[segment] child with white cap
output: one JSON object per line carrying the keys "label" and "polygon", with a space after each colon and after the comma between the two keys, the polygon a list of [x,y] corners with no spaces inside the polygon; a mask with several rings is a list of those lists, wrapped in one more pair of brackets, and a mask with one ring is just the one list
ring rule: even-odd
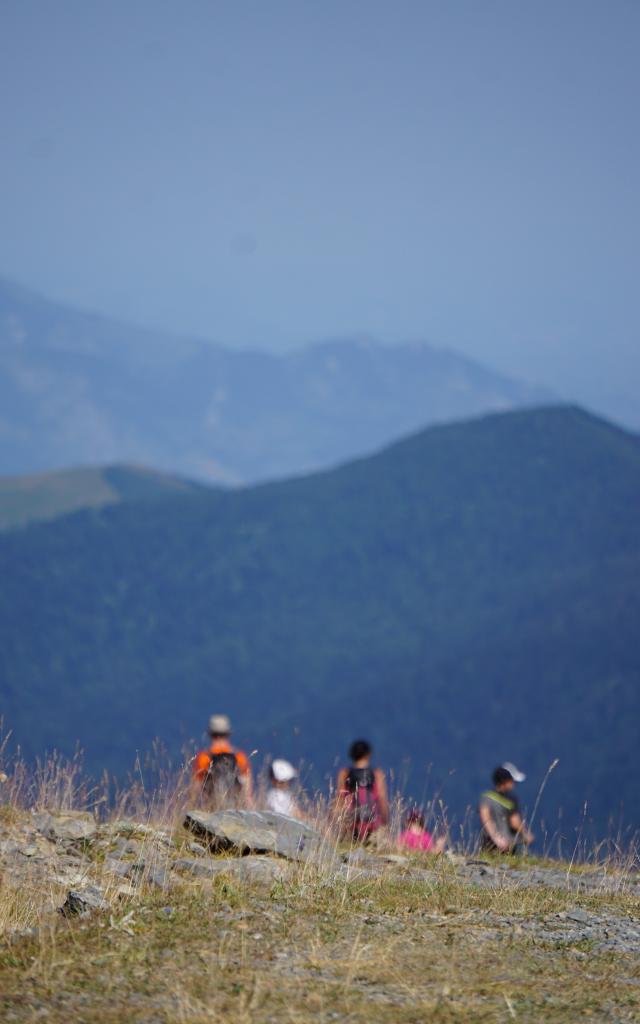
{"label": "child with white cap", "polygon": [[266,803],[269,810],[291,817],[298,817],[300,813],[292,791],[292,785],[297,776],[297,772],[291,763],[284,759],[274,759],[270,767],[270,786],[266,795]]}

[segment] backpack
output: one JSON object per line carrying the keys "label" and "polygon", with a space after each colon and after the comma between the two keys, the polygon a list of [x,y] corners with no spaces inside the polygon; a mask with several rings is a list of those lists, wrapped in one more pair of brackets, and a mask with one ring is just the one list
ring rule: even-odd
{"label": "backpack", "polygon": [[236,755],[232,751],[213,753],[209,755],[209,765],[203,781],[203,793],[215,804],[219,806],[228,805],[236,802],[241,789],[241,782]]}
{"label": "backpack", "polygon": [[348,804],[353,833],[355,838],[365,838],[380,826],[380,812],[375,775],[371,767],[357,768],[352,768],[348,771],[345,781],[345,788],[348,794]]}

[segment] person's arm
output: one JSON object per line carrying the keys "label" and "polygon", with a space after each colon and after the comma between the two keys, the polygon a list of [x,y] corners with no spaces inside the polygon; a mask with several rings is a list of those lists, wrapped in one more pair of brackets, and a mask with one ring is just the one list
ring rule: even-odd
{"label": "person's arm", "polygon": [[375,769],[376,785],[380,814],[382,822],[385,826],[389,820],[389,807],[388,794],[385,775],[381,769]]}
{"label": "person's arm", "polygon": [[495,827],[493,819],[490,810],[485,804],[481,804],[479,811],[480,819],[484,830],[499,851],[504,852],[510,850],[510,844],[508,840],[501,836]]}
{"label": "person's arm", "polygon": [[236,755],[244,803],[249,810],[253,805],[253,780],[250,761],[246,755],[241,751],[237,751]]}
{"label": "person's arm", "polygon": [[192,769],[192,776],[190,788],[190,799],[196,801],[201,797],[203,788],[204,781],[210,762],[209,756],[205,751],[200,751],[193,760]]}
{"label": "person's arm", "polygon": [[516,839],[520,837],[524,843],[528,845],[532,843],[534,838],[533,834],[528,829],[519,811],[515,811],[509,818],[509,825],[513,832]]}
{"label": "person's arm", "polygon": [[343,768],[338,773],[336,784],[336,792],[335,803],[337,808],[341,807],[344,802],[347,791],[346,783],[348,772],[348,770]]}
{"label": "person's arm", "polygon": [[344,811],[347,795],[346,778],[347,780],[348,770],[343,768],[338,773],[336,784],[336,792],[331,815],[334,821],[340,822],[340,819]]}

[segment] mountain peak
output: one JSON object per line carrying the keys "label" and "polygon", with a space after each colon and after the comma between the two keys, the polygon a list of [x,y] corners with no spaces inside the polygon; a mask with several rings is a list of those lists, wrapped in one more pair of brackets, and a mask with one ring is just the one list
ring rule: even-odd
{"label": "mountain peak", "polygon": [[417,341],[389,346],[366,334],[331,340],[283,355],[237,350],[130,326],[51,303],[10,282],[1,281],[0,296],[0,473],[11,474],[46,471],[62,465],[132,462],[153,465],[167,472],[213,481],[246,483],[304,473],[331,466],[373,451],[428,424],[532,404],[550,398],[545,392],[497,373],[457,353]]}

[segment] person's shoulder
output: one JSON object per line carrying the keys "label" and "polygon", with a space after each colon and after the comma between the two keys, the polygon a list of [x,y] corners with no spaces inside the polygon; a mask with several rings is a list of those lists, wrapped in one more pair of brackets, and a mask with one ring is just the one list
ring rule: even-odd
{"label": "person's shoulder", "polygon": [[193,768],[194,772],[199,772],[206,771],[210,763],[210,754],[205,750],[201,750],[196,755],[193,762]]}
{"label": "person's shoulder", "polygon": [[239,770],[243,773],[247,773],[250,769],[250,762],[247,756],[244,751],[236,749],[234,752]]}
{"label": "person's shoulder", "polygon": [[483,790],[479,796],[478,805],[479,808],[484,808],[495,809],[498,804],[502,804],[502,801],[498,798],[498,794],[491,790]]}

